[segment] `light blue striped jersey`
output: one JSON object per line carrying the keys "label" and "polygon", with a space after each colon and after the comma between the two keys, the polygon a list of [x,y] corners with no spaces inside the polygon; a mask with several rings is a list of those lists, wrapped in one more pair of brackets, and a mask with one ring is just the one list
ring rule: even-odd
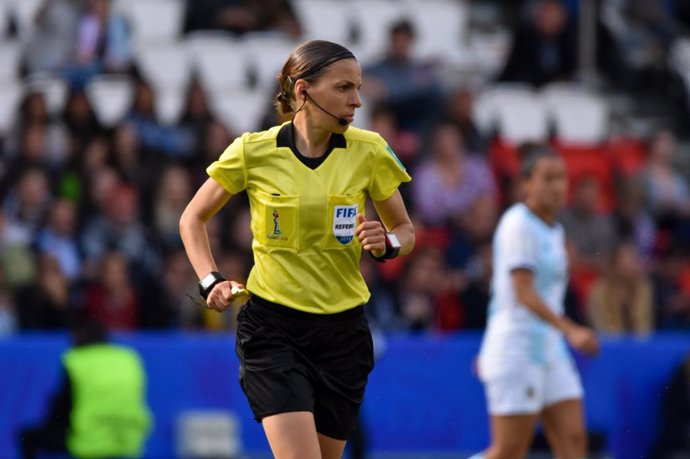
{"label": "light blue striped jersey", "polygon": [[480,370],[483,377],[495,375],[526,362],[546,365],[559,358],[570,358],[561,332],[545,322],[517,301],[511,278],[512,271],[519,268],[530,269],[534,274],[534,287],[536,292],[555,314],[562,315],[564,308],[563,303],[567,282],[568,267],[563,228],[560,224],[549,225],[532,212],[524,203],[518,203],[507,210],[500,219],[493,241],[493,274],[487,326],[480,354]]}

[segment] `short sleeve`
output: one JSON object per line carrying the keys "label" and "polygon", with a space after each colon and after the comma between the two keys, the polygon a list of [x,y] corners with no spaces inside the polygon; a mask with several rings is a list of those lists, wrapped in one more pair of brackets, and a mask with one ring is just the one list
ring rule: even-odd
{"label": "short sleeve", "polygon": [[375,201],[382,201],[391,197],[402,182],[409,182],[411,179],[404,166],[389,145],[381,138],[381,143],[376,146],[379,150],[375,154],[371,180],[369,188],[369,196]]}
{"label": "short sleeve", "polygon": [[236,194],[242,191],[246,188],[246,171],[244,155],[244,143],[242,137],[238,137],[226,148],[217,161],[213,162],[206,170],[209,176],[222,185],[225,190],[232,194]]}
{"label": "short sleeve", "polygon": [[520,219],[514,218],[505,222],[506,225],[501,233],[501,254],[505,266],[509,272],[519,268],[534,270],[537,265],[537,255],[536,239],[534,233],[525,222]]}

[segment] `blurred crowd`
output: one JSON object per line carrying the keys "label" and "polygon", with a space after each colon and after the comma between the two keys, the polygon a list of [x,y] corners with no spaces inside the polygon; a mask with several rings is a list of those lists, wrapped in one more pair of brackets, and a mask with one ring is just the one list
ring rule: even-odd
{"label": "blurred crowd", "polygon": [[[232,312],[221,316],[198,305],[197,280],[184,253],[178,233],[178,218],[195,190],[206,179],[205,169],[239,133],[213,115],[207,93],[196,80],[189,86],[181,120],[171,125],[157,120],[152,85],[140,76],[132,58],[131,26],[110,8],[110,0],[53,0],[38,11],[39,24],[23,53],[24,74],[57,69],[71,85],[63,113],[52,115],[43,92],[25,92],[13,128],[0,134],[0,336],[29,331],[64,329],[71,310],[89,310],[111,330],[229,330],[235,325]],[[373,294],[368,309],[372,322],[382,330],[419,333],[482,329],[486,319],[492,264],[491,238],[502,210],[520,198],[517,172],[506,166],[503,154],[515,154],[520,145],[506,146],[495,133],[482,132],[474,117],[475,90],[471,87],[445,84],[439,64],[413,57],[414,24],[403,20],[391,25],[385,57],[364,66],[364,94],[370,109],[367,127],[385,137],[414,179],[401,188],[417,230],[417,247],[410,256],[379,264],[364,256],[361,267]],[[586,153],[604,161],[604,173],[572,170],[570,201],[561,218],[569,240],[570,284],[566,300],[568,315],[605,333],[646,335],[657,330],[690,328],[690,191],[687,178],[676,165],[678,133],[673,128],[656,130],[646,139],[620,133],[582,151],[550,141],[567,158]],[[528,3],[534,12],[514,27],[512,46],[495,80],[539,84],[576,79],[577,31],[573,2],[542,0]],[[610,86],[623,85],[659,64],[665,45],[681,30],[689,12],[661,12],[649,18],[643,1],[622,1],[626,27],[616,31],[608,27],[609,50],[602,46],[601,71]],[[186,11],[185,30],[222,29],[236,34],[270,30],[301,37],[300,21],[290,1],[189,0]],[[210,239],[221,271],[229,278],[245,281],[252,264],[248,203],[238,195],[209,224]],[[126,72],[138,78],[130,114],[114,127],[102,126],[84,90],[85,81],[103,72]],[[263,128],[279,121],[271,111],[268,93]],[[618,52],[627,46],[637,51]]]}

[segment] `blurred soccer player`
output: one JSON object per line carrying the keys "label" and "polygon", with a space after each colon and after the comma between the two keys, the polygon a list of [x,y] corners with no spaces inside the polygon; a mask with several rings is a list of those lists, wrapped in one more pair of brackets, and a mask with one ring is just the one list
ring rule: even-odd
{"label": "blurred soccer player", "polygon": [[582,402],[583,390],[578,373],[566,346],[566,341],[577,350],[591,355],[598,351],[598,339],[591,329],[578,325],[564,316],[563,299],[567,284],[568,268],[562,227],[556,220],[556,213],[565,204],[567,181],[564,163],[552,150],[540,145],[529,145],[522,148],[521,171],[524,188],[524,199],[507,210],[500,220],[493,240],[494,268],[488,323],[479,358],[479,374],[484,384],[491,422],[492,445],[484,452],[471,459],[513,459],[525,457],[531,444],[537,422],[541,420],[555,457],[562,459],[582,459],[586,456],[587,442]]}

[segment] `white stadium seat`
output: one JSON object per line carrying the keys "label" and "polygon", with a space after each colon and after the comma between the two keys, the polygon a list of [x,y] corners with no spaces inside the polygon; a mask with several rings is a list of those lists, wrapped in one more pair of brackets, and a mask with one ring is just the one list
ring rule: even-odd
{"label": "white stadium seat", "polygon": [[191,65],[188,54],[183,46],[172,44],[162,44],[140,47],[137,52],[136,58],[139,69],[146,80],[155,88],[182,88],[187,86],[191,78]]}
{"label": "white stadium seat", "polygon": [[256,131],[265,112],[268,106],[268,95],[265,91],[259,90],[239,90],[235,91],[226,91],[209,94],[210,108],[217,118],[231,131],[239,134],[245,132]]}
{"label": "white stadium seat", "polygon": [[192,63],[193,69],[205,90],[210,92],[221,90],[246,88],[248,84],[248,57],[238,41],[228,34],[220,32],[210,32],[202,31],[191,34],[185,39],[184,46]]}
{"label": "white stadium seat", "polygon": [[521,97],[528,98],[534,95],[531,85],[520,83],[498,83],[483,89],[475,97],[473,108],[473,119],[480,131],[486,136],[490,136],[498,127],[498,107],[501,103],[503,99],[513,99]]}
{"label": "white stadium seat", "polygon": [[90,81],[86,88],[86,93],[97,117],[102,124],[107,127],[113,127],[118,123],[126,116],[130,109],[134,98],[134,84],[131,78],[124,76],[112,75],[96,76]]}
{"label": "white stadium seat", "polygon": [[21,61],[21,45],[16,41],[0,41],[0,82],[10,80],[14,80],[18,78]]}
{"label": "white stadium seat", "polygon": [[139,44],[162,43],[169,43],[176,42],[180,37],[183,29],[186,4],[184,0],[120,0],[113,6],[114,10],[124,15],[131,23],[135,42]]}
{"label": "white stadium seat", "polygon": [[18,107],[23,91],[21,84],[17,82],[5,82],[0,85],[0,135],[7,133],[10,128],[14,125]]}
{"label": "white stadium seat", "polygon": [[407,18],[407,11],[397,2],[390,0],[351,0],[348,5],[352,5],[349,9],[352,15],[352,19],[358,30],[357,58],[364,62],[371,61],[385,55],[389,44],[390,28],[396,21]]}
{"label": "white stadium seat", "polygon": [[186,97],[186,92],[185,88],[160,87],[162,88],[154,88],[155,104],[155,113],[157,120],[163,124],[172,125],[178,122],[185,107]]}
{"label": "white stadium seat", "polygon": [[416,31],[415,55],[424,58],[439,58],[446,61],[456,61],[465,46],[465,36],[467,32],[467,24],[469,17],[469,10],[465,2],[461,0],[404,0],[403,4]]}
{"label": "white stadium seat", "polygon": [[559,142],[572,145],[596,145],[606,140],[608,129],[608,108],[606,102],[598,95],[584,91],[576,91],[569,93],[551,94],[546,105],[554,122],[556,135]]}
{"label": "white stadium seat", "polygon": [[0,37],[4,37],[8,29],[9,29],[11,13],[11,4],[10,0],[0,0]]}
{"label": "white stadium seat", "polygon": [[304,30],[304,39],[319,39],[333,41],[344,45],[348,45],[350,41],[351,25],[348,15],[351,7],[349,2],[338,0],[294,0],[294,5],[296,13]]}
{"label": "white stadium seat", "polygon": [[63,112],[68,94],[69,90],[67,82],[58,76],[44,73],[37,73],[29,76],[26,81],[25,88],[25,93],[29,93],[38,92],[42,93],[46,101],[49,112],[54,115],[59,115]]}
{"label": "white stadium seat", "polygon": [[298,43],[280,34],[266,33],[252,33],[245,36],[240,43],[241,48],[245,53],[251,67],[255,73],[257,80],[257,88],[265,90],[273,90],[276,83],[276,78],[287,58]]}
{"label": "white stadium seat", "polygon": [[16,22],[18,34],[21,41],[26,42],[31,36],[35,27],[35,22],[36,16],[44,0],[10,0],[8,3],[9,8],[13,14]]}
{"label": "white stadium seat", "polygon": [[549,132],[549,122],[547,109],[541,98],[532,92],[508,94],[501,95],[496,103],[496,108],[499,136],[509,144],[516,145],[529,141],[541,142],[547,140]]}

